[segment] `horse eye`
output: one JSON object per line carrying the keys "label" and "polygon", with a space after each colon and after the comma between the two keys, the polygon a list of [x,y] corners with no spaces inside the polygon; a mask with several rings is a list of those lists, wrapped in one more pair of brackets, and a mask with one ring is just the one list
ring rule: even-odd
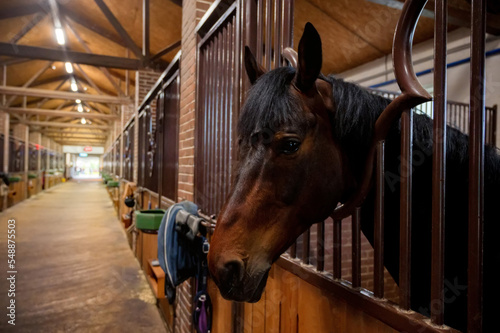
{"label": "horse eye", "polygon": [[295,139],[286,139],[288,140],[284,140],[280,143],[278,148],[279,152],[284,154],[289,155],[294,153],[297,152],[300,146],[301,142]]}

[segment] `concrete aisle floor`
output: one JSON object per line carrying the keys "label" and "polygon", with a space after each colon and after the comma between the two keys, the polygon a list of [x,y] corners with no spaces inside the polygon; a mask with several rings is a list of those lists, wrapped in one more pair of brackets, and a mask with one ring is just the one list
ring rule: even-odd
{"label": "concrete aisle floor", "polygon": [[[155,299],[140,268],[131,251],[106,191],[101,182],[73,181],[55,187],[30,199],[24,201],[0,214],[0,332],[166,332],[165,327],[155,304]],[[15,297],[9,297],[9,278],[7,239],[8,222],[10,218],[15,219],[16,240]],[[11,299],[15,299],[15,326],[8,324],[8,306]]]}

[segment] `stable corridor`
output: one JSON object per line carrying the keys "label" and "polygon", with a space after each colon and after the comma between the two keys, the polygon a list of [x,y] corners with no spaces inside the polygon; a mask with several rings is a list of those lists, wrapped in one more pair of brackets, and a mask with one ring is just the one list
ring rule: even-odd
{"label": "stable corridor", "polygon": [[[102,182],[82,180],[63,183],[0,213],[0,332],[165,332],[165,326],[156,305],[156,301],[138,264],[131,251],[105,188]],[[15,247],[15,297],[8,297],[9,286],[7,237],[8,219],[15,219],[16,240]],[[11,299],[15,299],[15,326],[8,324],[8,309]]]}

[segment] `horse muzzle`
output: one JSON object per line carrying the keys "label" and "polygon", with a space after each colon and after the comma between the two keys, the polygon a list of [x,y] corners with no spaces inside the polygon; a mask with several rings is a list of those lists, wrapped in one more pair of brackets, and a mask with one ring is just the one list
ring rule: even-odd
{"label": "horse muzzle", "polygon": [[266,284],[270,266],[252,273],[248,273],[248,269],[242,259],[236,259],[224,260],[220,257],[215,264],[209,261],[209,269],[212,277],[224,298],[228,300],[253,303],[259,301]]}

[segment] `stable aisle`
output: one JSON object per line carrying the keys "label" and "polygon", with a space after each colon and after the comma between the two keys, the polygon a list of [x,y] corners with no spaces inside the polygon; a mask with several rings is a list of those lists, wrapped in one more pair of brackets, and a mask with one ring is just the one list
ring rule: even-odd
{"label": "stable aisle", "polygon": [[[104,185],[100,182],[82,181],[71,181],[57,186],[0,213],[0,332],[166,332],[165,327],[156,306],[156,301],[139,266],[130,249]],[[8,267],[8,247],[7,243],[9,219],[15,219],[15,274],[6,273],[14,269]],[[10,325],[8,314],[12,311],[7,308],[15,299],[15,326]],[[14,285],[15,295],[8,290]],[[6,279],[15,275],[15,281]]]}

